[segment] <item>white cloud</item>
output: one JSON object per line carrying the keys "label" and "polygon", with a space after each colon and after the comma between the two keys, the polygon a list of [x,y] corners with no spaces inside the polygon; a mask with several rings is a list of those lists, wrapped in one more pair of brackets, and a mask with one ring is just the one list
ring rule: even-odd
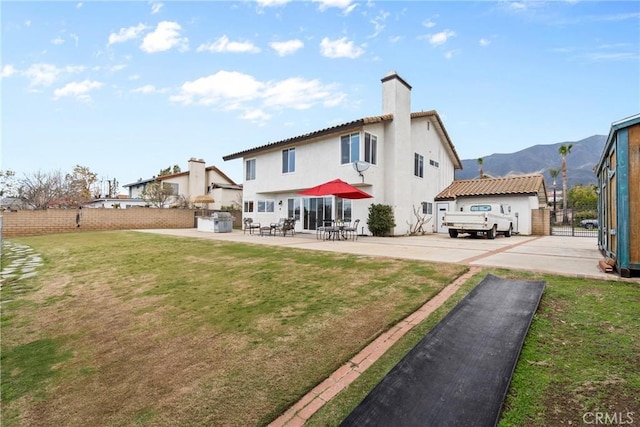
{"label": "white cloud", "polygon": [[157,88],[154,85],[148,84],[131,90],[132,93],[153,94],[151,93],[165,93],[169,90],[165,89]]}
{"label": "white cloud", "polygon": [[526,10],[528,8],[525,2],[507,2],[507,7],[513,10],[518,10],[518,11],[522,10]]}
{"label": "white cloud", "polygon": [[70,33],[69,35],[75,42],[75,46],[78,47],[79,41],[79,37],[74,33]]}
{"label": "white cloud", "polygon": [[447,42],[449,38],[453,37],[457,34],[453,31],[449,30],[444,30],[444,31],[431,35],[428,37],[429,43],[433,46],[438,46],[443,44]]}
{"label": "white cloud", "polygon": [[273,42],[269,43],[269,46],[276,51],[279,56],[284,56],[289,55],[294,53],[298,50],[304,47],[304,43],[300,40],[296,39],[294,40],[290,40],[283,42]]}
{"label": "white cloud", "polygon": [[388,41],[391,43],[396,43],[403,39],[403,37],[398,35],[394,36],[392,36],[388,38]]}
{"label": "white cloud", "polygon": [[272,116],[264,112],[288,108],[300,110],[310,108],[315,105],[332,106],[337,105],[345,100],[345,95],[337,90],[336,86],[323,84],[318,80],[308,80],[296,77],[280,81],[261,82],[250,75],[237,72],[219,71],[218,73],[192,81],[185,82],[182,86],[179,94],[170,97],[171,101],[185,105],[195,105],[214,106],[221,110],[242,110],[241,118],[253,121],[266,121]]}
{"label": "white cloud", "polygon": [[240,116],[242,119],[248,120],[254,122],[263,123],[269,120],[272,116],[260,109],[253,109],[247,110]]}
{"label": "white cloud", "polygon": [[489,46],[491,43],[491,41],[490,40],[485,38],[481,38],[479,41],[480,46],[485,47]]}
{"label": "white cloud", "polygon": [[85,70],[85,66],[67,66],[63,68],[59,68],[51,64],[40,63],[31,65],[24,73],[30,81],[29,85],[30,89],[40,86],[49,86],[55,82],[60,75],[64,73],[71,74],[75,74]]}
{"label": "white cloud", "polygon": [[451,59],[455,56],[460,54],[460,50],[453,50],[445,52],[444,57],[449,60],[450,59]]}
{"label": "white cloud", "polygon": [[235,104],[239,101],[251,100],[256,98],[263,86],[263,83],[259,82],[252,76],[237,72],[230,72],[222,70],[215,74],[192,81],[186,82],[182,85],[180,94],[171,97],[172,101],[187,105],[189,104],[210,105],[220,101],[230,101]]}
{"label": "white cloud", "polygon": [[124,70],[127,66],[126,64],[117,64],[119,65],[115,65],[109,68],[109,71],[113,73],[116,72]]}
{"label": "white cloud", "polygon": [[0,71],[0,78],[4,78],[9,77],[17,72],[17,71],[13,65],[9,64],[8,65],[4,65]]}
{"label": "white cloud", "polygon": [[256,0],[256,3],[261,7],[272,7],[281,6],[285,4],[290,2],[292,0]]}
{"label": "white cloud", "polygon": [[422,23],[423,26],[427,28],[432,28],[436,26],[436,23],[428,19]]}
{"label": "white cloud", "polygon": [[143,31],[148,27],[140,22],[138,25],[130,27],[125,28],[121,28],[119,32],[110,34],[108,40],[108,45],[119,43],[138,38]]}
{"label": "white cloud", "polygon": [[339,58],[344,57],[353,59],[359,57],[364,53],[364,49],[358,46],[355,46],[353,41],[347,41],[346,37],[331,41],[326,36],[321,42],[320,46],[322,55],[331,58]]}
{"label": "white cloud", "polygon": [[83,7],[83,4],[84,3],[80,2],[76,4],[76,9],[79,9]]}
{"label": "white cloud", "polygon": [[137,74],[133,74],[128,77],[128,80],[133,81],[138,80],[142,77],[141,76]]}
{"label": "white cloud", "polygon": [[148,53],[154,53],[169,50],[176,46],[181,50],[188,50],[188,39],[185,37],[180,37],[180,32],[182,28],[178,23],[170,21],[161,21],[157,26],[155,30],[145,36],[140,47],[142,50]]}
{"label": "white cloud", "polygon": [[383,31],[385,27],[384,23],[389,15],[389,13],[387,12],[380,12],[374,19],[370,20],[370,23],[373,24],[374,28],[374,33],[368,38],[374,38],[376,37]]}
{"label": "white cloud", "polygon": [[64,39],[59,36],[51,40],[51,43],[55,45],[60,45],[64,43]]}
{"label": "white cloud", "polygon": [[54,99],[56,100],[62,97],[68,96],[69,97],[73,97],[80,100],[89,100],[90,96],[87,94],[92,90],[97,89],[103,86],[103,83],[96,81],[85,80],[81,82],[73,82],[69,83],[63,87],[54,91]]}
{"label": "white cloud", "polygon": [[342,9],[344,14],[346,15],[353,11],[356,6],[357,8],[357,3],[352,3],[352,0],[314,0],[312,2],[319,3],[319,10],[323,11],[329,8],[333,7],[337,8]]}
{"label": "white cloud", "polygon": [[164,5],[163,3],[159,2],[151,2],[151,14],[156,14],[161,10]]}
{"label": "white cloud", "polygon": [[264,92],[264,104],[270,107],[301,109],[307,109],[317,103],[326,100],[331,94],[331,88],[327,86],[323,86],[318,80],[307,80],[295,77],[281,81],[269,86]]}
{"label": "white cloud", "polygon": [[197,52],[209,51],[215,53],[223,53],[227,52],[234,53],[256,53],[260,52],[260,49],[250,42],[238,42],[230,41],[226,35],[224,35],[214,42],[201,44],[197,49]]}

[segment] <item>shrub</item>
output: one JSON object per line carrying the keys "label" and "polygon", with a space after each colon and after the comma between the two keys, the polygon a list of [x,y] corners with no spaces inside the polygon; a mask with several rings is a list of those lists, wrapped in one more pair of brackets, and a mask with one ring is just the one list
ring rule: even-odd
{"label": "shrub", "polygon": [[370,232],[375,236],[384,236],[389,234],[392,228],[396,226],[392,207],[390,205],[376,204],[372,204],[369,208],[369,213],[367,223]]}

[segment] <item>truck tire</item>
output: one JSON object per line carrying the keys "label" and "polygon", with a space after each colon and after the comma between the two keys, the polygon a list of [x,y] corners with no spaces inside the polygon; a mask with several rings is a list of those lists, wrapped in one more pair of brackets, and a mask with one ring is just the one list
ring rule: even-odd
{"label": "truck tire", "polygon": [[495,239],[496,235],[496,232],[497,228],[495,224],[488,232],[487,230],[487,235],[488,239]]}
{"label": "truck tire", "polygon": [[457,238],[458,235],[458,231],[455,229],[449,229],[449,236],[452,238]]}
{"label": "truck tire", "polygon": [[511,224],[508,229],[504,234],[504,236],[508,238],[509,237],[511,237],[513,228]]}

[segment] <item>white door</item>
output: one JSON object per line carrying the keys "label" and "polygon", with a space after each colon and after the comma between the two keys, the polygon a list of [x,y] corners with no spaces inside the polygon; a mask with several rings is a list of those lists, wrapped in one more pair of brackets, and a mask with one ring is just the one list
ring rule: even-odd
{"label": "white door", "polygon": [[444,213],[448,211],[449,209],[449,203],[437,203],[436,208],[437,209],[436,228],[437,233],[448,233],[448,227],[443,226],[443,221]]}

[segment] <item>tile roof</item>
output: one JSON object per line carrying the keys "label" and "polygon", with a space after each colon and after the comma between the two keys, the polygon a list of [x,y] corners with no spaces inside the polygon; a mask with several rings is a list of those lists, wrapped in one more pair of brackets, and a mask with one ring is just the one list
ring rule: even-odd
{"label": "tile roof", "polygon": [[435,201],[442,200],[454,200],[459,197],[468,197],[494,195],[531,195],[543,193],[546,198],[546,191],[543,174],[530,174],[528,175],[523,175],[495,178],[460,180],[455,181],[435,197]]}
{"label": "tile roof", "polygon": [[[287,146],[294,143],[303,142],[309,142],[313,139],[336,133],[339,133],[354,129],[360,128],[365,125],[370,124],[384,122],[393,120],[393,114],[385,114],[385,115],[366,117],[338,125],[297,136],[270,143],[224,156],[222,157],[225,161],[252,156],[267,151]],[[445,144],[447,144],[453,157],[453,161],[455,169],[462,169],[462,164],[451,140],[438,114],[435,110],[424,111],[411,113],[411,119],[426,117],[434,117],[436,121],[438,129],[442,134]]]}

